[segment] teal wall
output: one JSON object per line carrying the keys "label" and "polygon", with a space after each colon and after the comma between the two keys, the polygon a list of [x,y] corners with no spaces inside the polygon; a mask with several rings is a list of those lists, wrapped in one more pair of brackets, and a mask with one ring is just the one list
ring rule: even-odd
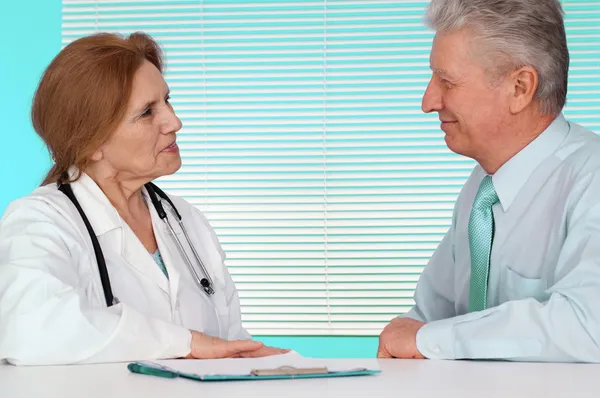
{"label": "teal wall", "polygon": [[378,345],[378,337],[334,337],[312,336],[255,336],[256,339],[261,341],[268,345],[284,348],[292,349],[305,356],[319,358],[368,358],[376,356]]}
{"label": "teal wall", "polygon": [[[0,36],[3,40],[0,53],[0,86],[2,94],[0,98],[0,135],[3,143],[0,147],[0,215],[4,211],[9,202],[19,197],[26,195],[39,185],[50,164],[49,156],[42,142],[33,131],[29,115],[32,97],[42,72],[61,47],[61,0],[56,0],[5,1],[0,12]],[[350,358],[355,357],[375,357],[378,341],[376,337],[336,337],[304,336],[298,337],[254,336],[268,345],[293,349],[306,356]]]}
{"label": "teal wall", "polygon": [[2,95],[0,95],[0,136],[2,140],[0,147],[0,214],[3,213],[8,203],[16,198],[27,194],[40,183],[50,163],[48,154],[42,143],[33,130],[29,116],[31,99],[41,74],[54,55],[60,50],[61,30],[61,0],[31,0],[29,1],[9,1],[3,2],[0,18],[0,37],[2,41],[0,47],[0,86]]}

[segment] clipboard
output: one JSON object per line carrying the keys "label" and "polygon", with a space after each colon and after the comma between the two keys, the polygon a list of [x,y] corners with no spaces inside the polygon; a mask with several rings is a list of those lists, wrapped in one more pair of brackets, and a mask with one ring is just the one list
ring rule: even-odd
{"label": "clipboard", "polygon": [[291,366],[283,366],[274,368],[258,369],[252,369],[247,375],[209,374],[199,374],[179,371],[170,367],[153,362],[143,361],[137,361],[127,365],[128,370],[133,373],[166,378],[183,378],[206,382],[244,380],[269,380],[288,379],[344,377],[375,375],[381,372],[379,369],[369,369],[365,368],[348,371],[330,371],[325,367],[321,367],[299,368]]}

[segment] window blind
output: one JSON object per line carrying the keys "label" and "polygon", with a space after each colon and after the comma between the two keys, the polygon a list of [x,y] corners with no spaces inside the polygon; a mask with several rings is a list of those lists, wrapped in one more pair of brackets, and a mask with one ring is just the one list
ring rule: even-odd
{"label": "window blind", "polygon": [[[207,215],[227,255],[226,261],[240,294],[243,323],[253,335],[377,335],[391,318],[410,309],[417,279],[451,222],[453,204],[474,163],[447,150],[437,116],[422,114],[420,100],[430,77],[428,60],[433,33],[425,28],[422,20],[427,1],[336,1],[128,0],[97,1],[63,0],[63,46],[79,37],[99,31],[124,33],[144,31],[158,40],[166,52],[166,79],[172,89],[172,103],[184,126],[178,137],[184,166],[175,175],[162,178],[158,183],[170,193],[184,197]],[[600,7],[597,1],[563,1],[572,59],[566,116],[599,133],[600,129]]]}

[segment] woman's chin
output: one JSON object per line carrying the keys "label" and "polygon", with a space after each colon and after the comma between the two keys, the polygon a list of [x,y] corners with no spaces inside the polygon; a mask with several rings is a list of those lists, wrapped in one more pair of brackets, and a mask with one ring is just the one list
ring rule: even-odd
{"label": "woman's chin", "polygon": [[182,162],[180,156],[177,156],[177,158],[173,159],[168,162],[162,167],[159,169],[160,176],[170,175],[175,173],[176,172],[181,168]]}

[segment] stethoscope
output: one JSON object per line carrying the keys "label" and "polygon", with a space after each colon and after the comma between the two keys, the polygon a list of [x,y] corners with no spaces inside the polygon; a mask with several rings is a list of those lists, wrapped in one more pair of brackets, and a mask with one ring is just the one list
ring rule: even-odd
{"label": "stethoscope", "polygon": [[[214,295],[213,282],[203,262],[192,244],[188,234],[182,222],[182,217],[168,196],[159,188],[151,182],[144,185],[152,203],[161,220],[166,224],[177,245],[179,251],[195,281],[199,288],[209,296]],[[58,189],[66,195],[76,207],[83,220],[92,241],[93,246],[98,266],[101,281],[107,306],[111,306],[119,303],[118,299],[113,296],[105,260],[100,245],[93,229],[88,219],[72,191],[70,184],[58,182]],[[175,216],[191,250],[204,275],[205,276],[201,278],[192,264],[168,217],[161,202],[163,199],[171,206],[172,214]]]}

